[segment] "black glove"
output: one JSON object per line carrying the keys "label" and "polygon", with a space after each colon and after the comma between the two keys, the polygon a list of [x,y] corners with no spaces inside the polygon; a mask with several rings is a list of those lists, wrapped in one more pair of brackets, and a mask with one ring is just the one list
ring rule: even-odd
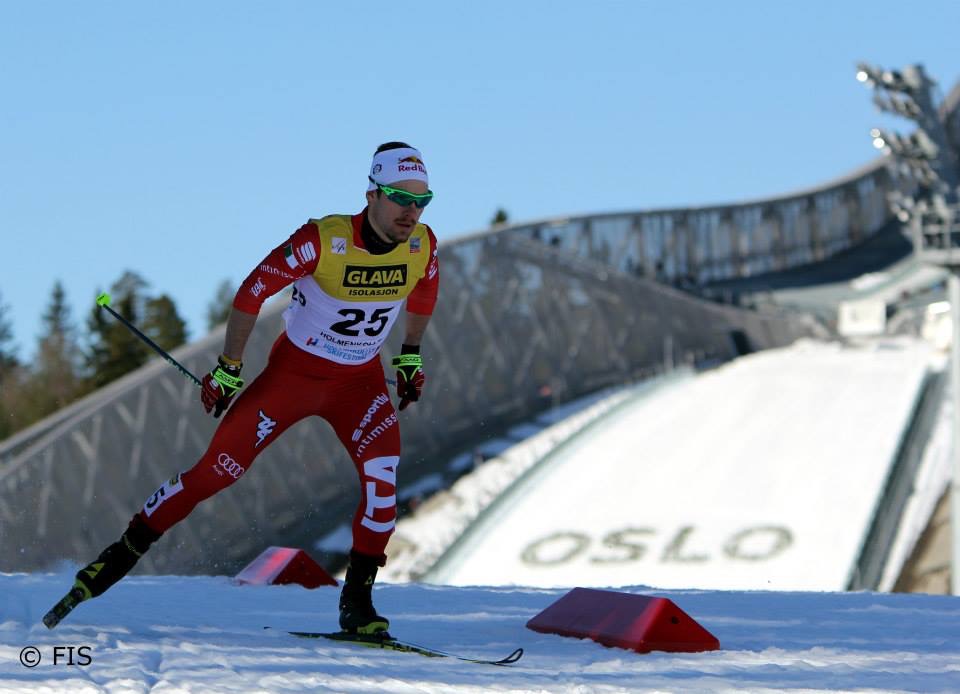
{"label": "black glove", "polygon": [[394,356],[391,361],[391,365],[397,369],[397,393],[401,399],[399,410],[403,410],[411,403],[419,400],[425,380],[425,376],[423,371],[419,345],[411,345],[403,344],[400,355]]}
{"label": "black glove", "polygon": [[220,355],[218,359],[218,365],[202,380],[201,401],[207,413],[213,410],[214,417],[218,418],[229,405],[235,395],[245,383],[240,376],[242,362],[233,362]]}

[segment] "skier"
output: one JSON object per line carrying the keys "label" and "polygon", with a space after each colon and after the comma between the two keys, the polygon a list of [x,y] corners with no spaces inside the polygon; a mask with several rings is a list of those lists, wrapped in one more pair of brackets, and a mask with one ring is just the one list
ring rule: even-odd
{"label": "skier", "polygon": [[[206,411],[217,417],[226,412],[205,453],[193,467],[165,482],[133,517],[122,537],[76,574],[73,590],[43,620],[52,628],[77,602],[98,596],[129,572],[147,549],[201,501],[226,488],[248,471],[256,456],[290,426],[309,415],[326,418],[353,459],[360,480],[361,500],[353,520],[353,544],[339,604],[340,629],[357,634],[385,633],[390,624],[372,605],[372,589],[378,569],[386,563],[385,549],[396,520],[395,482],[400,450],[399,421],[387,393],[379,352],[406,301],[405,336],[400,354],[394,357],[400,411],[419,399],[424,383],[420,344],[437,299],[439,279],[436,236],[418,219],[433,196],[420,152],[403,142],[388,142],[376,149],[368,176],[367,207],[357,215],[334,215],[308,221],[273,251],[247,276],[236,294],[227,325],[224,347],[216,366],[202,381],[201,400]],[[266,368],[229,406],[244,384],[241,374],[243,351],[264,300],[293,282],[292,300],[284,313],[286,329],[273,345]]]}

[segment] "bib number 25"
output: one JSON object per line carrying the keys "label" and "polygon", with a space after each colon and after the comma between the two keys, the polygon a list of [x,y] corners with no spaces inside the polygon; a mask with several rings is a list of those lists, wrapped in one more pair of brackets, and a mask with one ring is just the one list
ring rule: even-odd
{"label": "bib number 25", "polygon": [[364,324],[368,325],[362,331],[366,336],[374,337],[380,334],[387,325],[389,315],[392,307],[375,309],[368,318],[364,310],[351,308],[342,309],[337,312],[347,320],[336,322],[330,326],[331,330],[341,335],[352,337],[359,336],[361,331],[355,327]]}

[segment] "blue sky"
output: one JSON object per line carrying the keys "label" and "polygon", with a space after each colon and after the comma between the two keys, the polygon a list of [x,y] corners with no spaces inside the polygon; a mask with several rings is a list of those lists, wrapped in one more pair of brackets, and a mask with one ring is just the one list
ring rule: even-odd
{"label": "blue sky", "polygon": [[855,64],[861,58],[891,68],[921,61],[946,93],[960,77],[959,2],[847,2],[430,2],[53,2],[40,0],[0,5],[0,300],[9,307],[21,358],[31,355],[54,281],[63,281],[76,323],[84,321],[96,295],[129,268],[174,298],[195,339],[205,333],[204,311],[222,279],[238,282],[272,248],[309,217],[361,210],[369,159],[376,144],[398,138],[422,149],[436,197],[424,216],[441,241],[484,228],[501,205],[517,221],[568,214],[734,201],[789,192],[823,183],[874,159],[868,128],[889,122],[874,110],[868,90],[854,80]]}

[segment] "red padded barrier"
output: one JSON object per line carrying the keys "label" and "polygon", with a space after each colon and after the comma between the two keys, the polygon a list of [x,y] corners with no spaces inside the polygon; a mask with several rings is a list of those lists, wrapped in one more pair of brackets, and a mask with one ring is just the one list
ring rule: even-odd
{"label": "red padded barrier", "polygon": [[668,599],[593,589],[575,588],[527,622],[527,627],[537,632],[591,639],[604,645],[628,649],[643,653],[652,651],[693,652],[716,650],[720,648],[719,640]]}
{"label": "red padded barrier", "polygon": [[269,547],[240,572],[234,579],[237,583],[258,585],[281,584],[297,584],[311,589],[324,585],[338,586],[337,582],[332,576],[301,549],[278,547]]}

